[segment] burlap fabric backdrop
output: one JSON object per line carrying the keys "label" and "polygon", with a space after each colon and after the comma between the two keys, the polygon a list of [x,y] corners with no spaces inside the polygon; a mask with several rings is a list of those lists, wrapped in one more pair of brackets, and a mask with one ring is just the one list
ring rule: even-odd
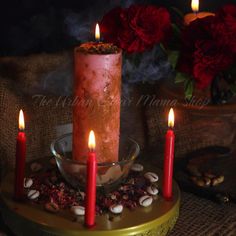
{"label": "burlap fabric backdrop", "polygon": [[154,86],[148,91],[148,96],[150,97],[147,101],[145,108],[145,114],[148,128],[147,130],[148,142],[149,146],[159,151],[161,157],[163,157],[166,130],[168,129],[167,121],[168,119],[168,114],[170,107],[174,107],[175,117],[175,126],[174,128],[176,136],[175,145],[175,157],[178,158],[184,157],[188,153],[201,148],[211,146],[222,146],[229,147],[235,150],[236,138],[236,131],[235,127],[236,121],[236,104],[225,105],[207,106],[205,100],[194,97],[189,101],[181,100],[183,93],[179,94],[175,90],[171,91],[170,86],[161,84],[160,85]]}
{"label": "burlap fabric backdrop", "polygon": [[41,157],[48,156],[50,152],[49,147],[50,142],[55,138],[55,125],[65,124],[66,123],[71,122],[71,108],[67,106],[64,107],[55,105],[59,97],[50,94],[46,95],[45,99],[52,102],[42,104],[40,99],[36,97],[43,92],[39,90],[42,77],[50,71],[62,65],[67,60],[69,55],[66,53],[55,55],[47,55],[45,54],[36,56],[1,58],[0,61],[0,112],[1,116],[0,123],[1,130],[0,147],[1,152],[0,156],[1,160],[1,166],[4,167],[8,164],[14,167],[15,159],[15,155],[16,137],[18,129],[18,118],[19,110],[23,109],[25,116],[27,143],[27,160]]}
{"label": "burlap fabric backdrop", "polygon": [[[59,90],[63,83],[55,77],[63,75],[67,80],[69,76],[73,76],[73,52],[65,52],[57,54],[44,54],[21,57],[8,57],[0,58],[0,112],[1,116],[0,121],[0,153],[1,167],[5,168],[8,164],[14,167],[15,159],[16,136],[18,131],[18,118],[19,110],[23,109],[25,116],[27,143],[27,161],[38,158],[51,155],[49,147],[51,142],[56,137],[55,126],[66,124],[72,122],[72,107],[69,102],[70,96],[59,96],[71,89],[70,82],[66,91],[65,87],[61,87],[61,94]],[[135,113],[130,105],[125,105],[121,107],[123,112],[122,119],[121,132],[127,132],[137,139],[142,147],[144,142],[141,113],[134,105]],[[45,80],[49,85],[45,87]],[[51,76],[52,71],[55,76]],[[134,90],[135,96],[138,96]],[[62,83],[59,87],[58,83]],[[56,81],[49,81],[53,79]]]}

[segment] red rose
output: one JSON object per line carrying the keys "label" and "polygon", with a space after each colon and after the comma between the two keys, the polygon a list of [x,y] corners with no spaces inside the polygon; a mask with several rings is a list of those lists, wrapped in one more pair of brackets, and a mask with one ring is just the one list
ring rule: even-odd
{"label": "red rose", "polygon": [[[207,87],[210,83],[212,79],[210,78],[204,78],[204,82],[200,77],[196,78],[196,76],[200,74],[202,75],[204,73],[197,73],[198,69],[195,69],[198,68],[199,68],[199,72],[201,67],[201,61],[199,56],[197,60],[194,58],[201,54],[200,52],[196,54],[197,46],[201,41],[203,45],[204,40],[208,40],[212,38],[209,34],[209,28],[213,19],[212,15],[208,17],[194,21],[185,28],[182,33],[182,47],[180,53],[179,61],[177,66],[179,71],[190,75],[194,77],[197,83],[197,86],[203,88]],[[199,62],[198,63],[197,67],[195,68],[195,62]]]}
{"label": "red rose", "polygon": [[216,14],[217,24],[214,25],[214,28],[212,32],[214,33],[215,37],[217,37],[219,42],[224,45],[227,43],[227,44],[231,49],[233,51],[236,53],[236,11],[236,5],[227,5],[220,9],[219,12]]}
{"label": "red rose", "polygon": [[131,5],[128,9],[124,9],[118,8],[112,10],[106,14],[103,18],[101,22],[101,30],[103,34],[106,41],[116,44],[123,49],[130,53],[135,52],[142,52],[152,47],[157,43],[163,42],[170,33],[171,25],[169,13],[166,9],[153,6]]}
{"label": "red rose", "polygon": [[212,82],[216,75],[225,70],[233,63],[233,59],[232,54],[228,54],[228,53],[227,49],[218,45],[212,41],[210,40],[202,40],[204,41],[200,41],[196,42],[196,49],[193,55],[193,75],[196,81],[198,89],[203,89],[209,86]]}
{"label": "red rose", "polygon": [[148,6],[132,5],[128,10],[129,20],[130,26],[134,32],[137,37],[147,45],[153,46],[155,44],[160,42],[164,40],[167,35],[170,31],[171,24],[170,20],[170,16],[167,10],[163,8],[158,8],[155,6]]}
{"label": "red rose", "polygon": [[121,8],[122,7],[118,7],[113,9],[105,15],[100,23],[100,27],[102,35],[103,35],[107,42],[111,42],[115,44],[119,45],[119,40],[120,40],[119,36],[126,26],[127,25],[126,16],[126,11]]}

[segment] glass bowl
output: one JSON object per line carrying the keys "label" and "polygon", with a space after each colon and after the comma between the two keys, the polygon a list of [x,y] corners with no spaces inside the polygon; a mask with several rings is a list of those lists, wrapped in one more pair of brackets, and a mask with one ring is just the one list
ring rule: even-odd
{"label": "glass bowl", "polygon": [[[97,187],[104,188],[105,191],[109,191],[115,189],[119,184],[123,182],[129,173],[131,167],[134,161],[140,152],[140,148],[137,142],[130,138],[126,137],[127,138],[120,138],[119,155],[119,161],[115,162],[97,163],[97,177],[96,184],[97,182]],[[60,172],[67,182],[75,188],[80,188],[84,189],[86,181],[86,163],[82,163],[72,159],[72,133],[70,133],[62,136],[57,139],[51,143],[51,150],[56,160],[56,162]]]}

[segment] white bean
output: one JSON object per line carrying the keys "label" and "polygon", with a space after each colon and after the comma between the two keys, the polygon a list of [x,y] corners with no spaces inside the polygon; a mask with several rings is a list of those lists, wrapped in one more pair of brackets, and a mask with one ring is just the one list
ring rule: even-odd
{"label": "white bean", "polygon": [[78,216],[82,216],[85,215],[85,208],[83,206],[75,205],[77,206],[73,206],[72,205],[71,210],[74,214]]}
{"label": "white bean", "polygon": [[33,200],[39,197],[40,194],[39,191],[35,190],[30,190],[27,195],[29,199]]}
{"label": "white bean", "polygon": [[119,204],[113,204],[115,205],[111,205],[109,208],[110,211],[115,214],[120,214],[123,210],[123,205]]}
{"label": "white bean", "polygon": [[143,195],[145,196],[140,197],[139,202],[140,205],[144,207],[147,207],[151,205],[153,201],[153,198],[152,197],[148,195]]}
{"label": "white bean", "polygon": [[153,196],[158,194],[159,192],[159,190],[154,186],[148,186],[146,190],[148,194],[149,193],[150,195],[154,195]]}
{"label": "white bean", "polygon": [[30,188],[32,186],[33,182],[34,181],[30,178],[24,178],[24,188]]}
{"label": "white bean", "polygon": [[152,183],[157,182],[159,178],[157,174],[152,172],[148,172],[144,174],[144,177],[150,181]]}
{"label": "white bean", "polygon": [[131,166],[131,170],[137,172],[142,172],[144,168],[143,165],[139,164],[140,163],[136,163]]}

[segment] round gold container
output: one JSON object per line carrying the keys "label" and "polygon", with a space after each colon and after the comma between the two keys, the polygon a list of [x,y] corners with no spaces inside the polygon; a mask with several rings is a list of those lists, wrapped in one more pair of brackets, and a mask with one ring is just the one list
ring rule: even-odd
{"label": "round gold container", "polygon": [[[13,173],[9,173],[4,179],[1,184],[1,201],[0,206],[3,219],[16,236],[22,236],[88,236],[129,236],[164,236],[173,228],[177,220],[179,214],[180,196],[180,191],[178,186],[174,180],[173,185],[173,198],[170,202],[165,200],[159,195],[158,199],[154,201],[152,205],[146,208],[142,207],[138,207],[134,210],[124,209],[121,215],[117,216],[108,213],[101,216],[96,216],[96,225],[90,229],[86,228],[83,223],[84,221],[83,217],[78,217],[76,220],[70,211],[64,211],[57,214],[52,214],[45,211],[42,206],[32,204],[28,202],[22,203],[13,201],[13,197],[14,177]],[[162,176],[162,172],[158,169],[154,167],[145,167],[145,171],[154,171],[160,176]],[[161,187],[162,178],[159,181]]]}

